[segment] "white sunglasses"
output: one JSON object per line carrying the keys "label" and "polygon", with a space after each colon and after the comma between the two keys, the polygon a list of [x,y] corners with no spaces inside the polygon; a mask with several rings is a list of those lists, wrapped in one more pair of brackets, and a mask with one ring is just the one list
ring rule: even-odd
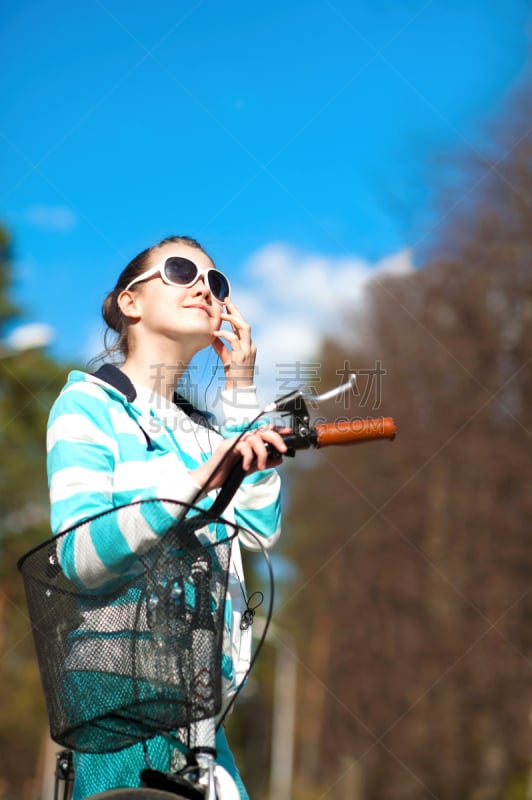
{"label": "white sunglasses", "polygon": [[228,278],[219,270],[212,268],[202,270],[192,261],[187,258],[176,256],[166,258],[166,259],[135,278],[127,285],[124,291],[128,291],[135,284],[146,280],[154,275],[159,274],[163,281],[170,285],[174,285],[184,288],[192,286],[201,274],[206,276],[207,284],[214,298],[222,304],[230,295],[230,286]]}

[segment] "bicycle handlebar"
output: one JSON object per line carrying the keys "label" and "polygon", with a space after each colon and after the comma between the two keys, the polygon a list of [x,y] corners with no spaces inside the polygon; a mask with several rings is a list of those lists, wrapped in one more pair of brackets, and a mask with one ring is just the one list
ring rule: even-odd
{"label": "bicycle handlebar", "polygon": [[348,420],[341,420],[329,423],[317,423],[314,427],[316,439],[315,447],[319,448],[323,446],[353,444],[379,439],[394,440],[397,430],[394,420],[390,417],[375,418]]}
{"label": "bicycle handlebar", "polygon": [[[284,455],[293,457],[298,450],[313,448],[319,448],[330,445],[343,445],[354,444],[381,439],[394,440],[397,430],[393,418],[389,417],[347,420],[339,420],[335,422],[309,425],[306,419],[294,419],[294,429],[287,433],[280,433],[288,449]],[[214,515],[222,513],[233,496],[246,474],[240,460],[233,468],[209,512]],[[267,445],[268,450],[274,455],[280,455],[271,445]]]}

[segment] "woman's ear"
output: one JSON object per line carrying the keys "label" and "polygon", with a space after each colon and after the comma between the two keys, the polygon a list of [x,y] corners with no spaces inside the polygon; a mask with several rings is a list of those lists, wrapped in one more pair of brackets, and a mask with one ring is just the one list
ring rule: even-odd
{"label": "woman's ear", "polygon": [[117,298],[117,303],[124,317],[125,317],[132,321],[140,319],[140,301],[137,293],[127,290],[123,290]]}

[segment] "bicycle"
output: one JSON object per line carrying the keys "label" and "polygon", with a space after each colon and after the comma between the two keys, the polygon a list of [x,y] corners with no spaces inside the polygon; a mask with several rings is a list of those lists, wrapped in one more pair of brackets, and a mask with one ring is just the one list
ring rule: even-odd
{"label": "bicycle", "polygon": [[[141,788],[113,789],[90,797],[95,800],[238,800],[238,789],[226,771],[216,764],[215,736],[261,651],[273,609],[273,575],[265,552],[270,575],[269,605],[266,624],[246,676],[224,709],[221,670],[224,610],[231,545],[240,530],[221,516],[246,475],[238,462],[233,468],[210,509],[158,499],[144,500],[104,512],[45,542],[23,555],[18,564],[24,581],[52,739],[67,749],[57,755],[55,799],[68,800],[72,785],[70,750],[92,753],[113,752],[160,735],[172,735],[181,762],[166,773],[147,767],[140,775]],[[145,553],[136,554],[126,574],[102,582],[93,574],[90,585],[81,587],[62,570],[60,552],[66,536],[75,533],[81,543],[93,524],[116,525],[148,525],[163,534]],[[351,388],[351,382],[322,395],[310,397],[297,390],[271,403],[262,413],[276,413],[290,417],[282,435],[290,456],[303,449],[395,438],[396,426],[392,418],[357,419],[311,424],[307,401],[320,404]],[[243,620],[249,625],[253,620],[253,609],[248,608]]]}

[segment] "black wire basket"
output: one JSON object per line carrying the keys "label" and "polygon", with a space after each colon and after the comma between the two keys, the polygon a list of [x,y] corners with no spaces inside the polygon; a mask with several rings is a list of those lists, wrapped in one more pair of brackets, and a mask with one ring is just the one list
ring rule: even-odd
{"label": "black wire basket", "polygon": [[[239,530],[230,523],[172,501],[146,500],[111,510],[51,539],[24,555],[18,563],[24,582],[52,738],[61,745],[85,753],[113,752],[165,732],[188,727],[192,722],[216,716],[221,708],[221,667],[225,601],[232,540]],[[117,576],[106,568],[105,536],[109,536],[109,548],[121,545],[126,550],[120,563],[128,571]],[[120,532],[127,529],[128,541],[150,541],[150,547],[141,555],[131,552]],[[99,553],[94,552],[94,526],[98,526]],[[63,569],[75,562],[77,571],[68,578]]]}

